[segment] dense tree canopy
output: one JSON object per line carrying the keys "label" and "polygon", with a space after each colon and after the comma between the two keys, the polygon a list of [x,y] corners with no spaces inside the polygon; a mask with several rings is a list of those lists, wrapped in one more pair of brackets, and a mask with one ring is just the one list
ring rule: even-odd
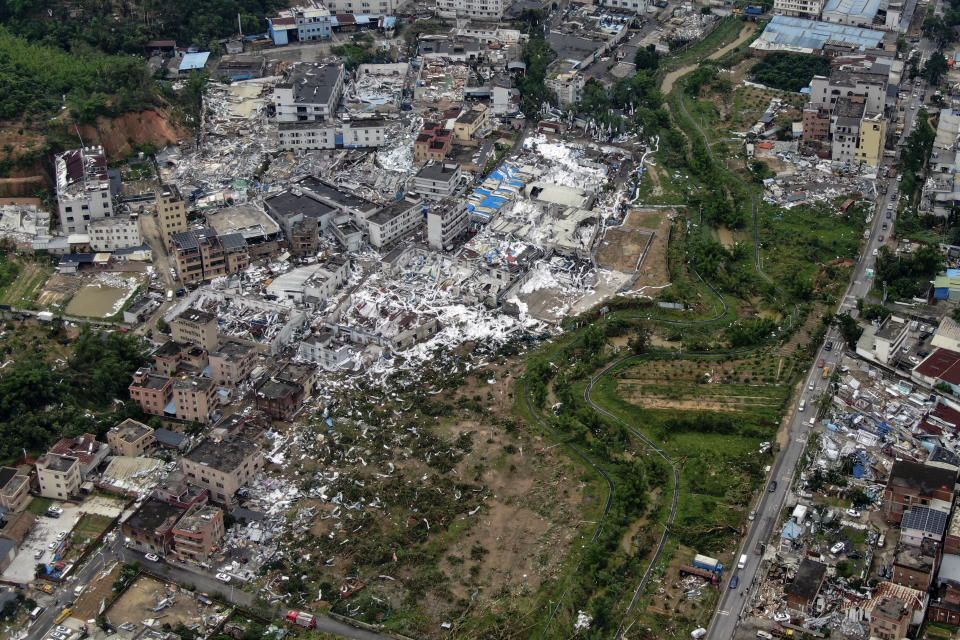
{"label": "dense tree canopy", "polygon": [[544,103],[554,101],[555,97],[552,91],[548,89],[545,83],[547,68],[556,55],[547,42],[541,37],[532,37],[523,47],[523,59],[527,67],[525,74],[518,74],[515,79],[516,86],[519,88],[521,97],[521,110],[529,119],[539,114]]}
{"label": "dense tree canopy", "polygon": [[888,296],[892,299],[907,299],[923,295],[930,288],[930,281],[943,266],[943,255],[936,246],[922,246],[912,254],[904,255],[893,255],[886,246],[881,249],[877,259],[875,281],[881,286],[885,285]]}
{"label": "dense tree canopy", "polygon": [[[115,421],[113,417],[102,426],[92,412],[110,408],[114,399],[125,397],[132,372],[147,362],[145,347],[140,338],[130,334],[87,331],[77,340],[73,353],[64,368],[53,368],[40,352],[16,359],[0,373],[0,457],[5,459],[18,455],[22,449],[40,451],[62,435],[107,428]],[[139,413],[137,406],[128,403],[126,409]]]}
{"label": "dense tree canopy", "polygon": [[777,52],[765,56],[752,70],[752,77],[754,81],[773,88],[794,92],[798,92],[809,84],[814,75],[829,75],[830,63],[829,59],[818,55],[806,54],[793,54]]}
{"label": "dense tree canopy", "polygon": [[80,121],[87,121],[108,110],[108,93],[117,95],[112,108],[122,111],[150,106],[153,97],[150,78],[142,59],[128,56],[105,56],[82,46],[72,54],[50,46],[31,43],[0,26],[0,119],[13,119],[25,114],[38,115],[60,109],[64,95]]}

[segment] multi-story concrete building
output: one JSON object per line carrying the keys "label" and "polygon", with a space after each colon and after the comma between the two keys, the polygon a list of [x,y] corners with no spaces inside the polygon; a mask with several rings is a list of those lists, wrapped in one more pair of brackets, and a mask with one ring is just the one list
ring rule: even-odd
{"label": "multi-story concrete building", "polygon": [[90,237],[90,246],[95,251],[111,252],[116,250],[137,247],[143,244],[140,228],[139,216],[135,214],[128,216],[102,219],[91,221],[88,226],[88,233]]}
{"label": "multi-story concrete building", "polygon": [[217,317],[213,314],[197,309],[190,308],[183,311],[171,321],[170,326],[173,340],[182,344],[196,344],[209,352],[217,348],[219,340]]}
{"label": "multi-story concrete building", "polygon": [[186,214],[186,205],[176,186],[170,185],[163,185],[156,193],[156,208],[157,224],[164,237],[169,237],[174,233],[186,232],[188,228]]}
{"label": "multi-story concrete building", "polygon": [[224,342],[214,351],[210,353],[209,358],[210,374],[217,385],[234,386],[247,379],[255,367],[257,360],[257,351],[252,345],[231,339]]}
{"label": "multi-story concrete building", "polygon": [[773,7],[773,13],[776,14],[817,20],[823,7],[823,0],[774,0]]}
{"label": "multi-story concrete building", "polygon": [[876,638],[880,640],[900,640],[907,637],[912,616],[912,612],[905,602],[895,597],[885,597],[873,608],[870,618],[870,638]]}
{"label": "multi-story concrete building", "polygon": [[204,439],[192,450],[181,458],[181,467],[189,482],[208,489],[212,500],[221,504],[231,504],[237,491],[255,474],[261,469],[264,463],[259,447],[246,439],[237,437],[228,437],[218,441],[208,438]]}
{"label": "multi-story concrete building", "polygon": [[451,246],[455,238],[466,232],[469,228],[470,223],[468,213],[462,202],[450,198],[430,207],[427,212],[427,242],[430,247],[437,250],[441,250]]}
{"label": "multi-story concrete building", "polygon": [[62,438],[49,448],[49,453],[76,458],[80,464],[80,476],[85,479],[93,473],[105,459],[110,452],[110,445],[97,441],[95,434],[85,433],[79,436]]}
{"label": "multi-story concrete building", "polygon": [[173,529],[177,522],[181,518],[185,511],[182,507],[154,498],[149,498],[128,518],[121,524],[121,531],[128,540],[128,545],[142,552],[166,556],[171,550],[173,539]]}
{"label": "multi-story concrete building", "polygon": [[452,148],[452,132],[436,122],[429,122],[424,124],[414,143],[414,163],[420,165],[430,162],[438,162],[442,163]]}
{"label": "multi-story concrete building", "polygon": [[468,143],[477,138],[482,136],[487,130],[489,126],[489,113],[487,108],[484,104],[479,104],[466,111],[456,118],[453,131],[455,140],[459,143]]}
{"label": "multi-story concrete building", "polygon": [[274,419],[286,421],[291,419],[300,407],[304,394],[304,390],[302,386],[294,382],[279,379],[275,378],[266,378],[260,382],[256,389],[255,398],[257,409],[264,412]]}
{"label": "multi-story concrete building", "polygon": [[128,389],[131,399],[139,404],[142,410],[146,413],[153,415],[163,416],[166,408],[172,398],[172,381],[170,377],[154,375],[148,368],[141,368],[134,373],[133,380]]}
{"label": "multi-story concrete building", "polygon": [[13,467],[1,467],[0,472],[0,506],[12,512],[18,512],[23,511],[30,500],[30,484],[29,477]]}
{"label": "multi-story concrete building", "polygon": [[392,14],[401,4],[400,0],[331,0],[326,3],[329,9],[340,14],[346,13],[349,14]]}
{"label": "multi-story concrete building", "polygon": [[54,157],[54,167],[56,179],[56,190],[61,230],[68,234],[87,234],[90,221],[112,217],[114,213],[107,170],[107,160],[102,147],[93,146],[64,152]]}
{"label": "multi-story concrete building", "polygon": [[107,441],[112,452],[116,455],[133,457],[142,455],[154,442],[154,429],[138,421],[129,418],[107,431]]}
{"label": "multi-story concrete building", "polygon": [[308,121],[282,122],[278,123],[278,138],[280,150],[299,151],[340,148],[376,148],[385,145],[386,122],[382,120],[360,120],[344,122],[306,120]]}
{"label": "multi-story concrete building", "polygon": [[896,549],[892,565],[892,575],[891,582],[924,592],[928,591],[939,566],[940,554],[939,546],[934,540],[924,539],[920,546],[902,545]]}
{"label": "multi-story concrete building", "polygon": [[567,60],[558,60],[551,63],[545,82],[546,86],[556,94],[558,101],[561,106],[578,103],[582,98],[585,81],[584,74],[577,69],[574,64]]}
{"label": "multi-story concrete building", "polygon": [[382,248],[414,232],[423,225],[423,202],[419,195],[409,194],[404,198],[392,203],[366,219],[369,243],[376,248]]}
{"label": "multi-story concrete building", "polygon": [[440,199],[448,197],[453,194],[463,177],[459,163],[428,163],[419,170],[412,180],[409,186],[411,191],[431,199]]}
{"label": "multi-story concrete building", "polygon": [[823,106],[812,103],[807,103],[804,107],[802,115],[802,126],[803,130],[802,139],[804,143],[828,143],[830,138],[831,110]]}
{"label": "multi-story concrete building", "polygon": [[319,65],[310,63],[298,63],[291,68],[285,80],[274,88],[272,99],[277,122],[328,121],[334,118],[343,91],[344,79],[344,68],[342,64]]}
{"label": "multi-story concrete building", "polygon": [[957,471],[904,460],[897,460],[892,467],[885,491],[882,512],[885,519],[889,522],[901,523],[904,511],[914,506],[947,505],[948,510],[952,504],[954,488],[957,477]]}
{"label": "multi-story concrete building", "polygon": [[437,12],[441,17],[450,18],[469,18],[488,21],[497,21],[501,19],[506,8],[504,0],[437,0]]}
{"label": "multi-story concrete building", "polygon": [[36,465],[40,496],[47,498],[61,500],[66,500],[70,497],[78,494],[81,482],[81,463],[76,457],[47,453],[37,460]]}
{"label": "multi-story concrete building", "polygon": [[618,12],[622,12],[626,11],[634,13],[638,15],[644,15],[647,8],[647,4],[646,0],[599,0],[602,6],[617,10]]}
{"label": "multi-story concrete building", "polygon": [[220,543],[225,531],[222,508],[207,504],[199,504],[192,507],[183,515],[172,529],[172,538],[173,552],[181,561],[198,563],[207,561]]}
{"label": "multi-story concrete building", "polygon": [[831,158],[834,162],[855,163],[859,142],[860,128],[865,106],[863,98],[858,97],[840,98],[834,105],[831,116]]}
{"label": "multi-story concrete building", "polygon": [[284,45],[294,42],[302,42],[327,39],[331,38],[334,19],[329,10],[322,4],[309,2],[303,5],[280,11],[277,17],[268,18],[268,32],[275,45]]}
{"label": "multi-story concrete building", "polygon": [[240,272],[248,268],[250,260],[246,241],[241,233],[232,233],[219,236],[213,228],[207,227],[198,230],[174,233],[171,237],[171,243],[179,277],[185,284],[193,284],[221,276]]}
{"label": "multi-story concrete building", "polygon": [[883,112],[886,99],[886,89],[888,76],[886,72],[881,73],[862,70],[838,69],[829,76],[814,76],[811,81],[810,103],[817,107],[824,107],[831,110],[840,98],[848,98],[859,96],[864,98],[865,111],[871,113]]}
{"label": "multi-story concrete building", "polygon": [[193,421],[205,424],[209,421],[215,409],[216,388],[212,379],[205,377],[181,377],[174,379],[173,385],[176,416],[180,420]]}
{"label": "multi-story concrete building", "polygon": [[878,167],[883,157],[884,146],[886,142],[887,122],[882,113],[868,113],[864,114],[861,121],[860,132],[856,156],[858,161],[872,167]]}

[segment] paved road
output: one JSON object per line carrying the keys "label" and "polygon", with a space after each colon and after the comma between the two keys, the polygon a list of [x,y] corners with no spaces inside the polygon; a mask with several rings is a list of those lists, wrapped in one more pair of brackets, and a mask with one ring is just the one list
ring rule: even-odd
{"label": "paved road", "polygon": [[[839,337],[832,328],[824,342],[833,342],[839,347],[828,352],[822,344],[803,384],[800,397],[806,404],[805,412],[795,411],[789,419],[788,439],[773,465],[768,484],[755,506],[756,518],[749,526],[739,553],[747,556],[744,568],[729,567],[723,586],[727,586],[733,575],[739,575],[739,588],[734,590],[725,587],[710,627],[708,637],[713,640],[727,640],[735,636],[748,595],[756,590],[761,557],[753,552],[758,544],[768,540],[779,521],[779,515],[789,493],[796,466],[804,450],[811,431],[810,419],[816,416],[818,400],[826,390],[827,383],[821,378],[823,371],[817,364],[822,357],[826,366],[835,371],[842,352]],[[895,213],[886,219],[887,204],[896,196],[898,182],[890,179],[888,195],[879,195],[867,242],[860,261],[856,267],[850,284],[839,306],[839,311],[856,315],[856,300],[867,295],[872,287],[872,280],[866,277],[866,270],[874,265],[873,251],[883,244],[879,238],[888,236],[895,220]],[[908,135],[914,123],[911,116],[903,134]],[[882,188],[884,180],[880,179],[877,186]],[[885,223],[889,229],[882,229]],[[853,349],[856,345],[846,345]]]}
{"label": "paved road", "polygon": [[[118,538],[111,544],[105,544],[98,552],[93,554],[75,574],[76,578],[61,587],[52,600],[59,603],[48,607],[29,631],[26,640],[40,640],[52,629],[54,620],[67,602],[73,599],[73,588],[78,584],[89,584],[98,573],[115,562],[139,562],[147,571],[182,585],[190,585],[200,592],[214,594],[242,607],[252,607],[255,596],[233,585],[224,584],[208,574],[163,562],[150,562],[142,553],[122,546]],[[317,616],[317,630],[353,640],[391,640],[390,637],[361,629],[324,616]]]}

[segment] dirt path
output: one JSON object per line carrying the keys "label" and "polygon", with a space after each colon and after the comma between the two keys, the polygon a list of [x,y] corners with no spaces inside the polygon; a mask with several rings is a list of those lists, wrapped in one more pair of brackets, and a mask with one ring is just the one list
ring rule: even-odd
{"label": "dirt path", "polygon": [[[708,56],[707,59],[716,59],[735,48],[751,37],[755,32],[755,26],[746,23],[737,39]],[[667,74],[664,78],[661,89],[664,94],[670,93],[677,79],[694,70],[698,66],[699,61],[695,64],[687,65]]]}

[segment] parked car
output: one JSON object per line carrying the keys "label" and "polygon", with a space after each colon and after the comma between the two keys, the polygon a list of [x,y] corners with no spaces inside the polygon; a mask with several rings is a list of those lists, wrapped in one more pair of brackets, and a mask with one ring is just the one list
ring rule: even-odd
{"label": "parked car", "polygon": [[846,509],[846,514],[852,517],[857,518],[861,517],[861,512],[855,509]]}
{"label": "parked car", "polygon": [[149,553],[145,555],[145,559],[152,562],[157,562],[159,561],[159,557],[155,554],[151,553]]}
{"label": "parked car", "polygon": [[757,510],[752,510],[747,518],[751,521],[755,520],[757,512],[755,511]]}
{"label": "parked car", "polygon": [[729,586],[730,589],[737,589],[739,584],[739,577],[740,576],[736,575],[731,579]]}
{"label": "parked car", "polygon": [[215,577],[218,580],[225,583],[229,583],[231,581],[231,577],[227,574],[223,573],[217,573]]}
{"label": "parked car", "polygon": [[56,538],[58,541],[62,540],[67,536],[67,532],[63,531],[62,531],[57,534]]}

